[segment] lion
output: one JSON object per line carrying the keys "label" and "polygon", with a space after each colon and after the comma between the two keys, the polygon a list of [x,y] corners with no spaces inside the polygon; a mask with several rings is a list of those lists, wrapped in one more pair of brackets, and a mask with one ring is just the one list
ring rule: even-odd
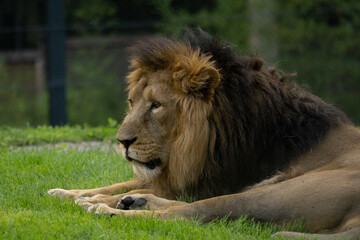
{"label": "lion", "polygon": [[[288,79],[293,76],[274,68],[266,68],[263,60],[259,57],[238,55],[229,44],[225,44],[201,30],[193,31],[187,30],[182,39],[154,38],[139,42],[130,49],[130,63],[131,71],[127,77],[129,110],[116,136],[123,156],[133,164],[134,180],[96,189],[76,190],[52,189],[47,193],[64,198],[72,198],[90,212],[124,216],[140,215],[176,219],[195,217],[204,222],[227,216],[231,219],[247,216],[258,221],[285,224],[303,221],[312,233],[278,232],[276,236],[296,238],[300,237],[326,239],[341,238],[360,238],[360,131],[356,129],[346,115],[336,107],[325,102]],[[185,194],[194,199],[191,203],[175,200]]]}

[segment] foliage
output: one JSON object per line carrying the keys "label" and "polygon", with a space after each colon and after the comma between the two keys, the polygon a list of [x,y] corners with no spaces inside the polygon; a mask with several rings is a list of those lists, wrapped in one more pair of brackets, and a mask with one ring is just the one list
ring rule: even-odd
{"label": "foliage", "polygon": [[278,19],[278,28],[277,30],[280,66],[291,71],[298,71],[298,81],[309,86],[312,91],[317,94],[325,100],[336,104],[347,113],[354,122],[360,123],[360,113],[359,109],[360,97],[360,70],[359,66],[360,58],[359,48],[360,28],[360,2],[355,0],[347,1],[336,0],[331,2],[323,0],[315,1],[308,0],[304,1],[290,1],[280,0],[278,3],[277,15]]}
{"label": "foliage", "polygon": [[6,66],[0,58],[0,126],[6,124],[10,124],[13,126],[25,125],[26,123],[33,124],[47,124],[47,102],[48,96],[44,89],[36,89],[34,82],[29,81],[29,79],[35,79],[33,66],[24,64],[17,67],[17,69],[12,69],[11,66]]}
{"label": "foliage", "polygon": [[[86,123],[93,126],[100,125],[106,125],[107,118],[110,117],[119,120],[123,118],[126,109],[125,94],[126,96],[123,77],[111,67],[123,54],[121,48],[113,49],[110,53],[103,44],[91,49],[80,48],[76,51],[69,52],[70,57],[68,62],[66,88],[67,111],[68,115],[68,124],[73,125]],[[0,60],[0,125],[23,126],[30,125],[32,126],[48,124],[48,95],[45,88],[36,89],[35,78],[35,70],[32,64],[26,65],[19,65],[16,69],[12,69]]]}
{"label": "foliage", "polygon": [[[38,45],[40,36],[36,31],[24,31],[24,28],[32,28],[40,23],[43,23],[45,18],[45,0],[34,0],[30,1],[24,0],[18,0],[16,1],[0,1],[0,49],[12,49],[17,48],[17,49],[33,47]],[[15,32],[12,27],[16,28]]]}
{"label": "foliage", "polygon": [[[110,1],[94,0],[89,0],[85,3],[80,3],[83,5],[81,5],[77,8],[75,8],[73,13],[76,18],[85,22],[89,22],[91,24],[107,23],[110,19],[115,18],[114,17],[116,13],[116,9],[114,3]],[[74,3],[68,2],[67,2],[69,6]]]}
{"label": "foliage", "polygon": [[185,26],[192,28],[200,27],[204,30],[217,35],[229,42],[233,45],[242,50],[248,48],[248,40],[249,26],[247,23],[247,6],[246,1],[228,0],[214,0],[213,3],[214,7],[209,9],[205,7],[200,8],[195,12],[191,12],[184,6],[181,8],[174,8],[171,0],[156,0],[155,2],[158,10],[162,15],[165,21],[164,21],[159,24],[159,28],[166,34],[177,36],[182,32]]}
{"label": "foliage", "polygon": [[105,45],[100,45],[90,49],[82,48],[74,52],[68,66],[67,86],[68,118],[68,124],[72,125],[86,123],[93,126],[106,124],[107,117],[122,120],[127,106],[125,100],[126,91],[125,93],[124,81],[115,70],[110,67],[118,60],[117,56],[121,56],[121,49],[117,48],[107,52]]}

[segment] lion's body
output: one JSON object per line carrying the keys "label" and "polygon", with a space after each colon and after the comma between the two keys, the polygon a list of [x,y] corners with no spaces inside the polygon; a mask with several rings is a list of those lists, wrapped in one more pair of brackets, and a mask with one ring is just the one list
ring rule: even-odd
{"label": "lion's body", "polygon": [[[113,209],[123,195],[109,196],[96,194],[108,194],[125,190],[132,194],[141,194],[147,201],[147,207],[162,209],[154,213],[164,217],[174,214],[184,217],[199,215],[208,220],[228,215],[235,218],[244,215],[263,221],[272,221],[281,223],[292,222],[303,218],[312,231],[343,231],[352,228],[350,237],[360,235],[360,180],[360,131],[353,127],[343,112],[294,84],[285,82],[287,75],[275,69],[264,69],[262,59],[239,56],[229,47],[219,43],[201,31],[196,34],[188,32],[184,41],[174,41],[166,39],[155,39],[140,43],[132,48],[132,72],[128,75],[130,109],[117,135],[124,157],[134,163],[135,180],[102,188],[89,190],[50,190],[50,194],[66,197],[77,198],[79,203],[88,208],[93,208],[96,203],[107,203],[111,208],[102,206],[103,211],[118,214],[121,210]],[[200,201],[189,204],[157,198],[173,199],[185,193]],[[126,211],[127,215],[150,213],[145,211]],[[328,238],[341,235],[320,235]]]}

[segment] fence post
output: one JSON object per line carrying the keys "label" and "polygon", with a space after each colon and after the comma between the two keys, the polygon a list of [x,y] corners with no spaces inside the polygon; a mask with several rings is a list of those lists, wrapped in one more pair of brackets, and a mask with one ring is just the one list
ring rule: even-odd
{"label": "fence post", "polygon": [[52,126],[65,125],[67,120],[66,111],[65,86],[65,31],[64,8],[64,0],[47,0],[47,27],[48,31],[46,33],[46,60],[49,97],[49,113],[50,123]]}

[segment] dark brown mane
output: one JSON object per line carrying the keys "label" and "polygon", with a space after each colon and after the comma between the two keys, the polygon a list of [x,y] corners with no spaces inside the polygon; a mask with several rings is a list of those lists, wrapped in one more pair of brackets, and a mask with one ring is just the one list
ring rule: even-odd
{"label": "dark brown mane", "polygon": [[211,128],[216,132],[215,148],[209,150],[203,171],[198,181],[187,187],[186,191],[192,195],[201,198],[237,192],[247,186],[251,185],[271,176],[285,167],[292,161],[312,148],[317,142],[323,138],[330,129],[349,121],[345,114],[333,106],[324,102],[314,95],[300,88],[294,83],[287,83],[286,79],[290,76],[274,68],[266,69],[262,59],[255,57],[240,56],[229,46],[221,43],[199,29],[197,32],[187,31],[180,42],[162,38],[144,41],[131,49],[132,58],[142,65],[154,69],[166,68],[174,59],[173,53],[178,51],[180,45],[187,46],[189,51],[199,50],[202,55],[209,56],[220,72],[221,80],[212,100],[213,110],[208,120]]}

